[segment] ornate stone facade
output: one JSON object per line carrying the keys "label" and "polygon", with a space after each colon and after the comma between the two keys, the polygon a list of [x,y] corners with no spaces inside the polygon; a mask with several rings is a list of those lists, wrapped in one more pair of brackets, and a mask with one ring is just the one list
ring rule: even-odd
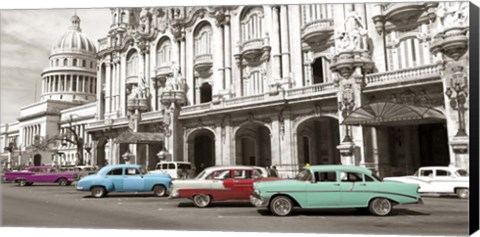
{"label": "ornate stone facade", "polygon": [[[207,166],[237,164],[270,166],[276,165],[282,176],[293,176],[304,164],[350,164],[366,166],[385,176],[409,174],[422,165],[452,165],[468,168],[468,67],[468,4],[457,2],[442,3],[378,3],[202,7],[123,8],[111,9],[112,23],[105,38],[99,39],[95,121],[88,124],[86,130],[93,140],[95,163],[100,165],[125,162],[120,156],[130,150],[136,158],[131,161],[152,168],[159,160],[156,155],[168,153],[172,159],[191,161],[198,172]],[[165,140],[147,144],[124,144],[116,142],[116,138],[128,129],[133,131],[163,133]]]}

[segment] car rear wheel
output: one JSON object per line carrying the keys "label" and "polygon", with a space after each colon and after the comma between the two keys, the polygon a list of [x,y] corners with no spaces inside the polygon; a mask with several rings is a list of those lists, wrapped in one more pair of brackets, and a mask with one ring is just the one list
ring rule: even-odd
{"label": "car rear wheel", "polygon": [[459,188],[461,189],[457,189],[456,192],[457,196],[462,199],[465,199],[469,198],[469,189],[463,188]]}
{"label": "car rear wheel", "polygon": [[211,197],[209,195],[203,194],[199,194],[194,196],[193,201],[195,205],[196,206],[202,208],[207,207],[211,202]]}
{"label": "car rear wheel", "polygon": [[293,209],[293,204],[290,198],[285,196],[277,196],[271,201],[269,207],[271,212],[276,215],[279,216],[286,216],[290,215]]}
{"label": "car rear wheel", "polygon": [[62,178],[58,180],[58,184],[61,186],[66,186],[68,182],[67,179],[63,178]]}
{"label": "car rear wheel", "polygon": [[369,211],[373,214],[379,216],[385,216],[389,214],[392,210],[392,204],[388,199],[382,198],[376,198],[372,200],[369,205]]}
{"label": "car rear wheel", "polygon": [[18,182],[19,186],[23,187],[28,185],[26,184],[29,183],[25,180],[23,179]]}
{"label": "car rear wheel", "polygon": [[33,182],[27,182],[26,186],[32,186],[33,184]]}
{"label": "car rear wheel", "polygon": [[98,186],[97,187],[93,187],[91,190],[91,193],[93,197],[98,198],[104,197],[106,194],[105,188]]}
{"label": "car rear wheel", "polygon": [[160,197],[165,196],[166,192],[166,190],[164,186],[162,185],[156,185],[153,190],[154,195]]}

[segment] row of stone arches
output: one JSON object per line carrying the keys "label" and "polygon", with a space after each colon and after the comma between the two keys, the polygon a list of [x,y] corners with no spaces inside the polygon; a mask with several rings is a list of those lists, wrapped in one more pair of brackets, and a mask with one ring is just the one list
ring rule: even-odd
{"label": "row of stone arches", "polygon": [[[314,165],[319,164],[336,164],[340,163],[340,156],[336,147],[339,143],[339,129],[338,120],[328,117],[314,117],[301,122],[297,129],[297,144],[291,144],[297,147],[297,157],[299,166],[303,166],[307,163]],[[271,161],[276,159],[272,155],[272,141],[271,137],[272,129],[268,125],[255,121],[243,124],[235,129],[232,136],[233,140],[232,146],[233,150],[233,156],[230,163],[237,165],[253,165],[266,167],[267,166],[278,165]],[[187,155],[188,159],[194,166],[198,174],[205,168],[210,166],[219,165],[223,157],[216,157],[216,139],[220,139],[213,129],[206,127],[196,129],[186,135]]]}

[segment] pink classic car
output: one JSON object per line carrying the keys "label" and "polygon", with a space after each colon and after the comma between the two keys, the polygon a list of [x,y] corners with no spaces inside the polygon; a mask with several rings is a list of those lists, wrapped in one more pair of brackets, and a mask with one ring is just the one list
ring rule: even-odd
{"label": "pink classic car", "polygon": [[77,174],[74,172],[61,172],[50,166],[30,166],[21,171],[7,172],[5,174],[5,181],[13,181],[17,183],[21,186],[29,186],[35,183],[57,183],[61,186],[66,186],[71,184],[76,178]]}

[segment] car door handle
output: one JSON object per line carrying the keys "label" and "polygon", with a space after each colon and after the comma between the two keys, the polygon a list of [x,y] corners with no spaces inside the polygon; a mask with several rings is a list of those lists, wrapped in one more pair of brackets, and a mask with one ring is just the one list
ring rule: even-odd
{"label": "car door handle", "polygon": [[360,183],[359,186],[366,186],[366,184],[362,183]]}
{"label": "car door handle", "polygon": [[332,184],[335,186],[340,186],[340,184],[336,183],[338,184]]}

